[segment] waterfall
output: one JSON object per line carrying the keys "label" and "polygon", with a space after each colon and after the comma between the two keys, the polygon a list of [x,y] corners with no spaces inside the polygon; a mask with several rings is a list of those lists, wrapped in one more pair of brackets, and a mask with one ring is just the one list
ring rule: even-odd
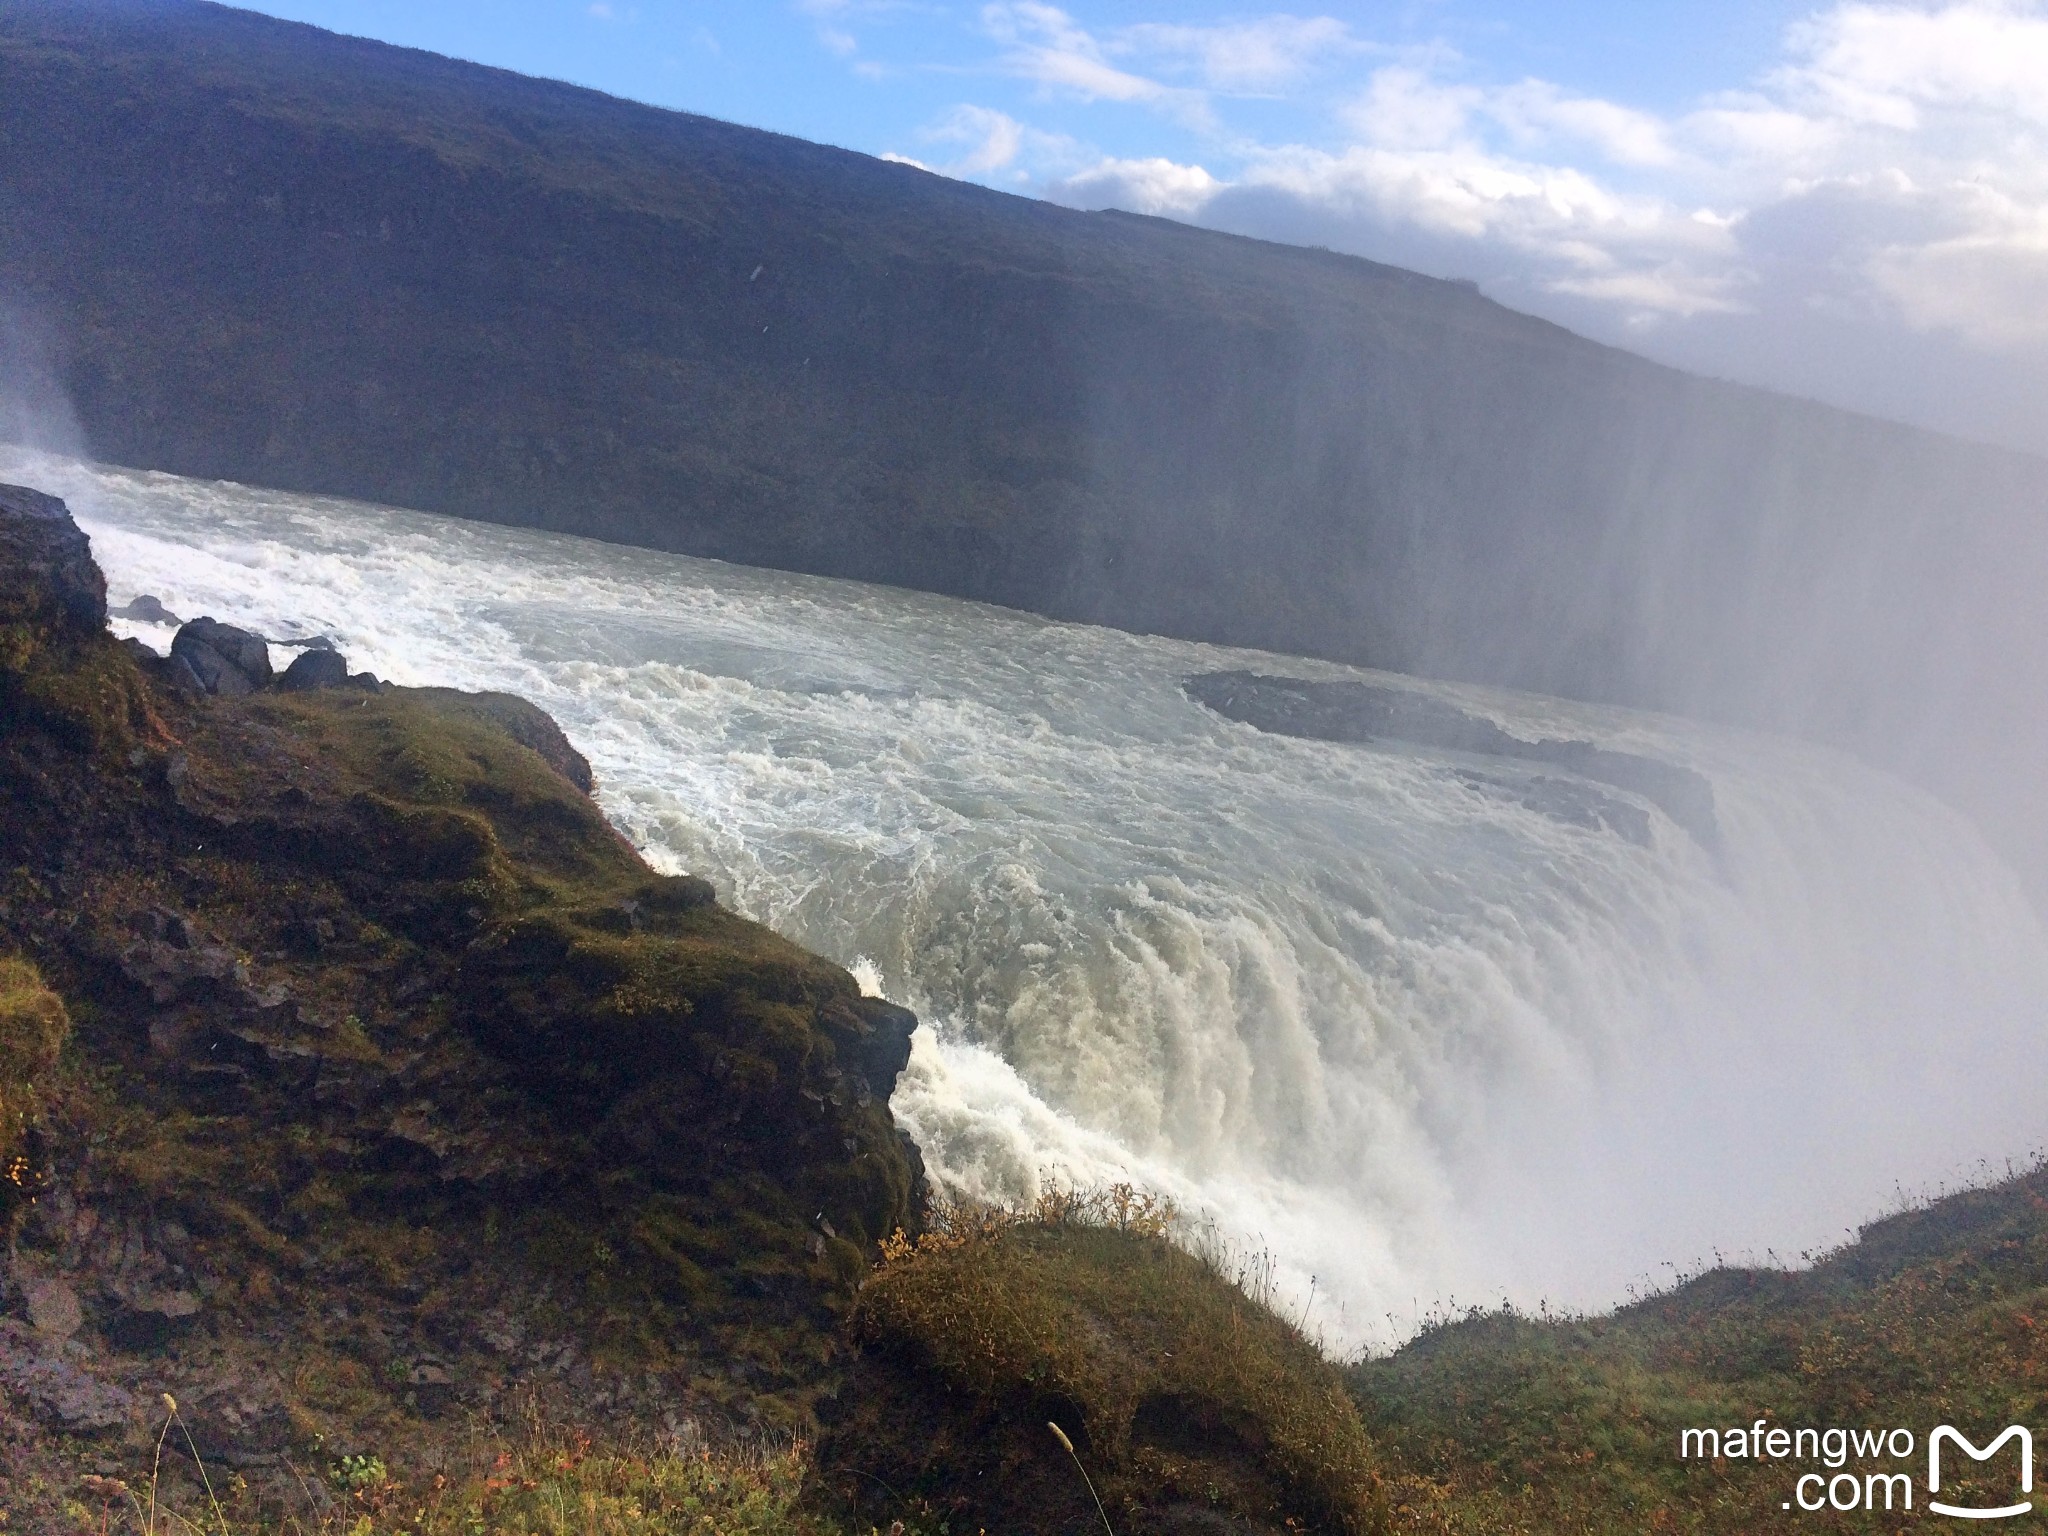
{"label": "waterfall", "polygon": [[[1453,1304],[1604,1305],[1718,1254],[1794,1260],[1897,1198],[2035,1149],[2043,1121],[2030,1078],[2048,986],[2048,941],[2016,877],[1962,817],[1903,781],[1817,746],[1668,718],[1491,690],[1399,680],[1525,739],[1569,737],[1688,769],[1711,782],[1720,835],[1709,845],[1648,803],[1550,765],[1400,745],[1345,745],[1269,734],[1206,710],[1181,688],[1191,674],[1236,668],[1311,678],[1375,678],[1352,668],[1041,620],[1011,609],[0,449],[0,475],[67,496],[121,601],[138,593],[278,636],[331,634],[357,666],[400,682],[515,690],[551,710],[593,762],[605,811],[657,866],[708,874],[729,904],[848,966],[926,1021],[894,1105],[944,1187],[987,1198],[1028,1196],[1042,1180],[1133,1179],[1164,1191],[1228,1242],[1266,1247],[1283,1283],[1335,1348],[1390,1341]],[[163,649],[168,628],[123,622],[121,629]],[[1631,816],[1586,814],[1619,799]]]}

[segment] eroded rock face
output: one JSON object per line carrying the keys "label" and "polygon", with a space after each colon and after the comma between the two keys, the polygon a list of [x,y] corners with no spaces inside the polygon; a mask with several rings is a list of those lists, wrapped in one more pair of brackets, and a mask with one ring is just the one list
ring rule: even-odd
{"label": "eroded rock face", "polygon": [[23,1288],[25,1307],[30,1324],[39,1334],[60,1343],[76,1334],[83,1323],[83,1309],[75,1291],[63,1278],[41,1277],[29,1281]]}
{"label": "eroded rock face", "polygon": [[63,501],[26,487],[0,484],[0,623],[54,618],[73,631],[91,634],[103,630],[107,617],[105,579],[92,558],[89,538],[74,524]]}
{"label": "eroded rock face", "polygon": [[26,1403],[34,1417],[52,1427],[73,1432],[93,1433],[119,1429],[140,1415],[140,1405],[132,1393],[104,1380],[64,1351],[62,1341],[10,1318],[0,1318],[0,1385]]}

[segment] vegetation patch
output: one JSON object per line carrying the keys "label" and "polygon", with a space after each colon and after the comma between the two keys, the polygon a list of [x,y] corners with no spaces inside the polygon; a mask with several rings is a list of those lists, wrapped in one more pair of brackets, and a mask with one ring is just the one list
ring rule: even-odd
{"label": "vegetation patch", "polygon": [[848,1510],[951,1521],[953,1529],[1084,1531],[1107,1522],[1119,1532],[1210,1529],[1372,1531],[1383,1527],[1380,1467],[1340,1377],[1300,1331],[1240,1287],[1221,1265],[1174,1242],[1171,1209],[1124,1186],[1091,1195],[1054,1193],[1026,1211],[945,1208],[922,1238],[893,1240],[856,1306],[854,1330],[871,1347],[843,1416],[824,1446],[824,1478]]}
{"label": "vegetation patch", "polygon": [[61,1000],[44,986],[35,966],[17,957],[0,956],[0,1236],[10,1235],[21,1212],[33,1198],[44,1177],[39,1122],[63,1042],[69,1031],[69,1019]]}
{"label": "vegetation patch", "polygon": [[[1801,1473],[1838,1474],[1821,1459],[1680,1454],[1685,1429],[1770,1426],[1912,1431],[1917,1456],[1846,1463],[1850,1473],[1907,1472],[1924,1491],[1927,1434],[1951,1423],[1981,1443],[2010,1423],[2041,1426],[2048,1408],[2048,1176],[2036,1170],[1865,1226],[1857,1241],[1802,1271],[1718,1269],[1606,1317],[1554,1320],[1499,1313],[1469,1316],[1434,1328],[1389,1358],[1363,1363],[1348,1373],[1371,1433],[1403,1470],[1390,1485],[1397,1529],[1465,1533],[1858,1531],[1896,1528],[1880,1514],[1790,1508]],[[1950,1457],[1941,1497],[1986,1508],[2010,1499],[2011,1457],[1992,1467]]]}
{"label": "vegetation patch", "polygon": [[383,1456],[368,1451],[342,1455],[298,1469],[310,1512],[288,1514],[230,1468],[193,1460],[180,1413],[169,1407],[158,1411],[161,1452],[133,1478],[89,1474],[79,1481],[59,1518],[73,1530],[107,1536],[483,1536],[839,1536],[800,1506],[810,1463],[806,1445],[788,1438],[715,1449],[692,1438],[633,1436],[601,1438],[528,1411],[501,1432],[469,1438],[442,1471],[426,1477],[397,1476]]}

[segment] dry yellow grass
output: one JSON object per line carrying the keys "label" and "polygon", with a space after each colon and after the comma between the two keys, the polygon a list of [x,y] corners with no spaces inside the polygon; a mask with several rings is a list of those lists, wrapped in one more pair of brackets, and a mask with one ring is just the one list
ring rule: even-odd
{"label": "dry yellow grass", "polygon": [[183,1476],[171,1492],[164,1465],[177,1452],[182,1426],[174,1411],[165,1413],[159,1462],[133,1479],[85,1477],[66,1510],[81,1532],[100,1536],[842,1536],[799,1508],[810,1466],[808,1447],[796,1440],[715,1449],[699,1443],[631,1438],[605,1441],[534,1418],[508,1432],[478,1433],[460,1470],[421,1482],[398,1481],[378,1456],[362,1453],[301,1474],[307,1503],[325,1502],[320,1515],[264,1509],[226,1469],[212,1468],[196,1494]]}

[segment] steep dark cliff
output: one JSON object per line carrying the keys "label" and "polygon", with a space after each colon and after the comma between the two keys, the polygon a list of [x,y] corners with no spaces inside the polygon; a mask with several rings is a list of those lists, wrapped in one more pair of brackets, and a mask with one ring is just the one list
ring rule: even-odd
{"label": "steep dark cliff", "polygon": [[1955,768],[1954,741],[2005,754],[2014,710],[2044,683],[2032,593],[2048,570],[2048,468],[2039,461],[1671,371],[1496,306],[1473,290],[1350,258],[1020,200],[845,152],[184,0],[12,0],[0,9],[0,299],[38,335],[98,457],[990,599],[1051,614],[1806,730],[1911,769],[1997,825],[2027,798],[2010,772]]}

